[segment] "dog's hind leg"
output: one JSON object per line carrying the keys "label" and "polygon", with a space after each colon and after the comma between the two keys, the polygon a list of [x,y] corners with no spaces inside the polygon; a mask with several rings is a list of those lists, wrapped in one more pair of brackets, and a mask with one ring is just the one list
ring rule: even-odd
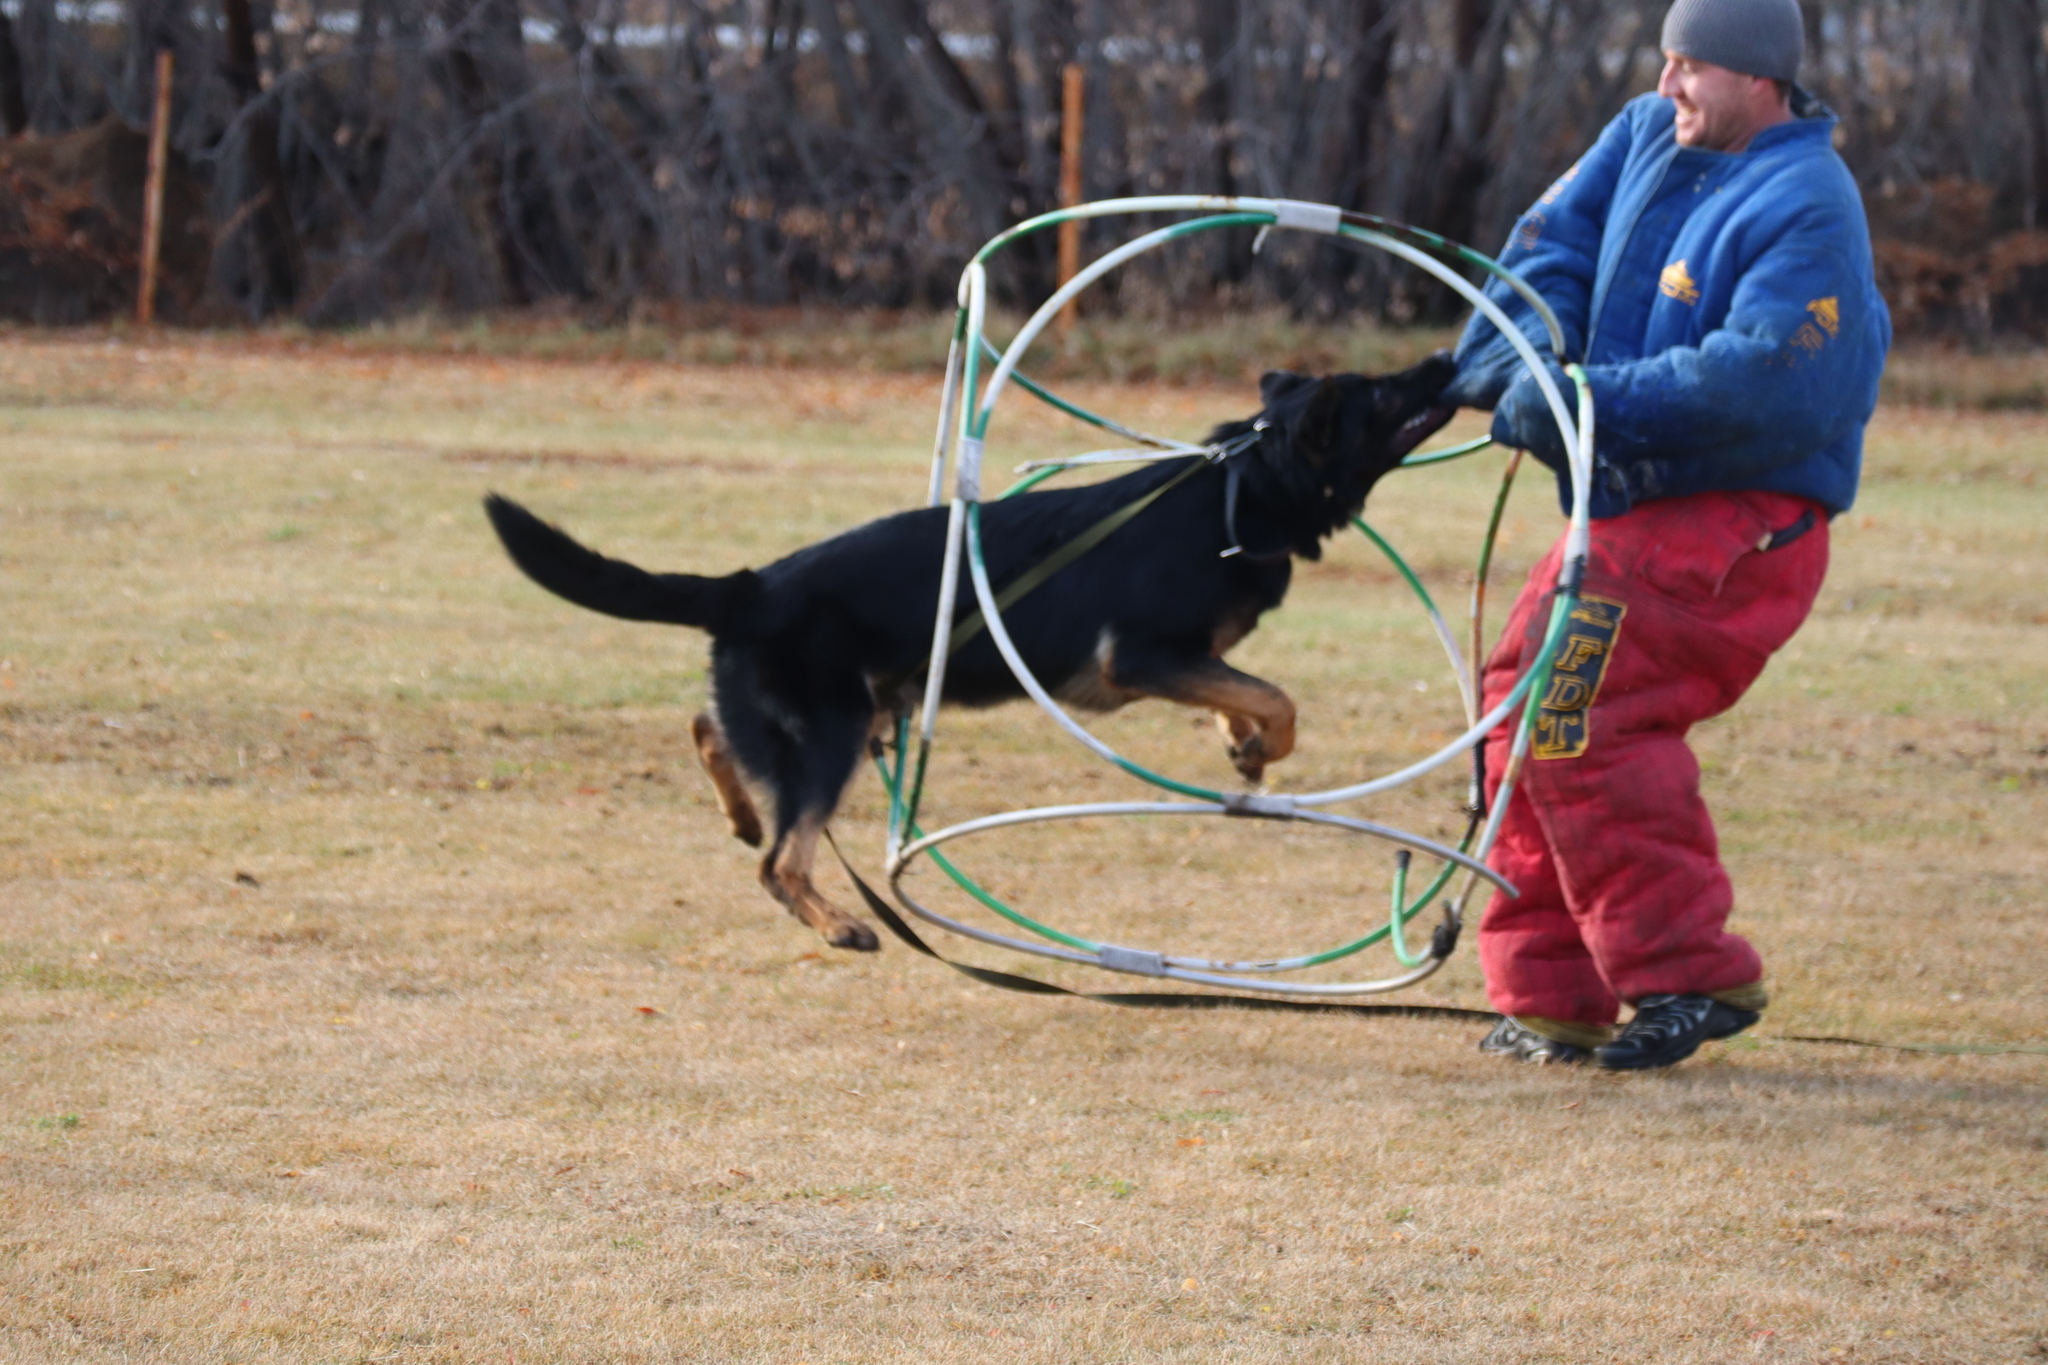
{"label": "dog's hind leg", "polygon": [[819,932],[831,946],[871,952],[880,946],[872,928],[827,900],[815,887],[811,874],[815,863],[818,841],[825,827],[827,813],[805,813],[784,833],[761,866],[762,885],[798,919]]}
{"label": "dog's hind leg", "polygon": [[1231,744],[1229,754],[1237,771],[1249,781],[1260,782],[1266,765],[1287,757],[1294,749],[1296,716],[1294,703],[1280,688],[1213,658],[1171,662],[1127,661],[1125,651],[1119,650],[1113,664],[1115,684],[1136,692],[1214,711]]}
{"label": "dog's hind leg", "polygon": [[873,712],[863,696],[859,707],[843,704],[811,711],[802,743],[786,736],[773,776],[777,805],[776,841],[761,865],[761,879],[767,890],[797,918],[818,931],[832,946],[872,952],[880,943],[871,927],[832,903],[817,890],[812,877],[818,841],[853,776],[868,738]]}
{"label": "dog's hind leg", "polygon": [[724,734],[713,716],[707,712],[696,716],[691,724],[691,733],[701,765],[712,782],[717,802],[735,837],[752,847],[759,847],[763,838],[763,829],[758,813],[741,779]]}

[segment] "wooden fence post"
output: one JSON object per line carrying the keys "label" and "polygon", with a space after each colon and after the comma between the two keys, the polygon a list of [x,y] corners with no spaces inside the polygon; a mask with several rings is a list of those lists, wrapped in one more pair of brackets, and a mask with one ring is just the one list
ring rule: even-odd
{"label": "wooden fence post", "polygon": [[145,195],[139,290],[136,317],[139,325],[150,326],[154,321],[167,159],[173,71],[173,52],[167,49],[158,51],[156,62],[156,84]]}
{"label": "wooden fence post", "polygon": [[[1071,208],[1081,203],[1083,134],[1085,79],[1082,65],[1071,63],[1064,66],[1061,134],[1060,203],[1062,208]],[[1079,271],[1080,221],[1070,220],[1058,226],[1057,263],[1058,284],[1063,287]],[[1069,300],[1058,316],[1058,328],[1063,336],[1070,332],[1077,316],[1077,303]]]}

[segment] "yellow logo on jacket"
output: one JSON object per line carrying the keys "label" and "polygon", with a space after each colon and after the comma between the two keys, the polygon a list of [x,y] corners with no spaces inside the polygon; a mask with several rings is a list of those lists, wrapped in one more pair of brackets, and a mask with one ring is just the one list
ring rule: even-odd
{"label": "yellow logo on jacket", "polygon": [[1840,326],[1839,302],[1837,297],[1831,296],[1810,301],[1805,307],[1812,319],[1801,324],[1789,340],[1789,344],[1806,352],[1809,356],[1818,354],[1825,345],[1839,334]]}
{"label": "yellow logo on jacket", "polygon": [[1810,301],[1805,308],[1831,340],[1838,335],[1840,327],[1840,311],[1838,297],[1830,296]]}
{"label": "yellow logo on jacket", "polygon": [[1699,301],[1700,293],[1698,285],[1688,274],[1686,261],[1681,259],[1666,267],[1660,275],[1660,293],[1691,306]]}

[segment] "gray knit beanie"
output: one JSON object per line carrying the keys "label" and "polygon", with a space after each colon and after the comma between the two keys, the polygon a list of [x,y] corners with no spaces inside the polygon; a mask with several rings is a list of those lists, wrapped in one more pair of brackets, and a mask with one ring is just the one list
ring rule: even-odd
{"label": "gray knit beanie", "polygon": [[1660,49],[1753,76],[1776,80],[1795,81],[1803,55],[1804,27],[1798,0],[1675,0],[1665,18]]}

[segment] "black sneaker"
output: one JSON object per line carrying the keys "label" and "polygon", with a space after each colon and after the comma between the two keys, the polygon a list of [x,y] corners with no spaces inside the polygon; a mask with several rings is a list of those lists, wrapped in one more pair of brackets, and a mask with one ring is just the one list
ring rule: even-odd
{"label": "black sneaker", "polygon": [[1759,1012],[1735,1008],[1700,994],[1667,994],[1648,996],[1638,1002],[1635,1015],[1614,1041],[1595,1049],[1594,1056],[1601,1068],[1616,1070],[1650,1069],[1670,1066],[1691,1056],[1703,1042],[1730,1037],[1754,1025],[1760,1017]]}
{"label": "black sneaker", "polygon": [[1575,1065],[1584,1063],[1591,1053],[1586,1048],[1554,1040],[1526,1028],[1510,1016],[1504,1015],[1490,1033],[1479,1042],[1481,1052],[1509,1057],[1514,1060],[1544,1064]]}

